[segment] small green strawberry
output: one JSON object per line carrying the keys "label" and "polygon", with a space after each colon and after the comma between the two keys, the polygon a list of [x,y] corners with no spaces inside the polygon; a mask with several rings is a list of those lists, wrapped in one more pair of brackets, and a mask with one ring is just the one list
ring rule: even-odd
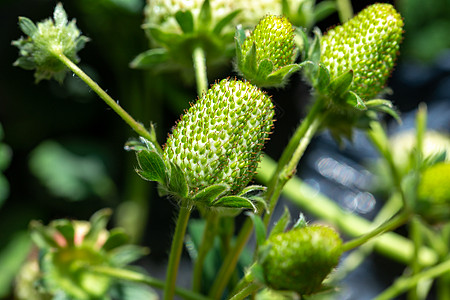
{"label": "small green strawberry", "polygon": [[319,225],[312,225],[293,229],[287,232],[277,234],[270,236],[266,243],[269,249],[262,263],[266,283],[272,288],[276,290],[286,290],[295,291],[302,295],[307,295],[315,293],[321,290],[323,281],[338,263],[342,252],[341,248],[342,242],[338,234],[332,229],[328,227]]}
{"label": "small green strawberry", "polygon": [[236,37],[237,69],[245,78],[254,84],[261,87],[282,86],[286,83],[289,76],[296,71],[300,69],[299,65],[294,64],[297,55],[297,51],[294,41],[294,29],[291,23],[284,17],[269,15],[262,19],[246,39],[246,32],[241,28],[236,29]]}
{"label": "small green strawberry", "polygon": [[428,168],[423,173],[418,188],[418,201],[417,212],[421,215],[429,222],[434,223],[448,220],[450,217],[450,162],[440,162]]}
{"label": "small green strawberry", "polygon": [[19,48],[20,57],[13,64],[28,70],[36,70],[35,75],[36,83],[43,79],[49,79],[53,78],[58,81],[62,82],[68,70],[65,66],[56,56],[59,54],[63,54],[68,57],[71,61],[78,62],[77,52],[83,48],[85,44],[89,39],[81,34],[75,23],[75,19],[68,23],[67,15],[63,8],[60,2],[55,8],[53,19],[49,19],[34,24],[30,19],[23,17],[19,17],[19,25],[23,32],[29,36],[26,39],[22,37],[18,40],[12,42],[13,45]]}
{"label": "small green strawberry", "polygon": [[270,97],[254,86],[249,83],[236,80],[224,79],[218,83],[214,84],[180,119],[164,146],[164,158],[180,167],[185,175],[190,190],[195,191],[213,184],[225,183],[229,185],[234,192],[240,191],[253,177],[261,155],[261,151],[273,127],[274,110]]}
{"label": "small green strawberry", "polygon": [[321,39],[321,63],[328,69],[331,79],[337,78],[349,71],[353,71],[353,81],[350,88],[364,100],[370,100],[380,93],[392,71],[399,49],[400,44],[402,40],[403,25],[403,21],[400,15],[392,5],[379,3],[370,6],[363,10],[356,16],[343,25],[335,27],[327,32]]}

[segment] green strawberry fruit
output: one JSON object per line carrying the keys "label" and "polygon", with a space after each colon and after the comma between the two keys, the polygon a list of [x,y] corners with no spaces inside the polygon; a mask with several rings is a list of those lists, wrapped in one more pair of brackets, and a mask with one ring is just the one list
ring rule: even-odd
{"label": "green strawberry fruit", "polygon": [[185,174],[190,190],[194,192],[200,188],[219,183],[226,183],[231,187],[231,191],[236,192],[246,186],[253,176],[261,156],[261,151],[273,127],[274,110],[270,97],[254,86],[249,83],[236,80],[224,79],[218,83],[214,84],[180,119],[169,138],[164,148],[164,155],[165,159],[178,165]]}

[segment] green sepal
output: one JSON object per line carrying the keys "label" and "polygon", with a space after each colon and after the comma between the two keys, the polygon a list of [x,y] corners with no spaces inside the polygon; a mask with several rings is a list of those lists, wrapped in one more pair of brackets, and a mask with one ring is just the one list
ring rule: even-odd
{"label": "green sepal", "polygon": [[267,86],[272,86],[276,87],[284,85],[286,83],[286,79],[294,73],[300,70],[301,66],[298,64],[292,64],[282,67],[269,75],[267,77],[264,83],[264,84],[261,85],[262,87]]}
{"label": "green sepal", "polygon": [[156,181],[162,184],[166,184],[167,181],[166,168],[164,161],[161,155],[155,151],[143,150],[139,150],[136,154],[139,167],[136,171],[143,179],[150,181]]}
{"label": "green sepal", "polygon": [[194,31],[194,21],[192,13],[188,9],[187,11],[183,11],[179,10],[175,15],[175,18],[180,26],[180,27],[184,33],[190,33]]}
{"label": "green sepal", "polygon": [[44,226],[41,222],[32,220],[29,225],[31,238],[36,245],[40,248],[60,248],[60,245],[55,242],[54,237],[54,229],[49,227]]}
{"label": "green sepal", "polygon": [[306,32],[306,29],[296,27],[294,32],[297,38],[295,39],[296,43],[296,45],[300,51],[301,53],[301,57],[303,61],[308,59],[307,55],[308,55],[310,45],[310,41]]}
{"label": "green sepal", "polygon": [[363,100],[360,98],[358,94],[354,93],[353,91],[349,91],[346,95],[345,100],[346,103],[359,110],[367,110],[367,107]]}
{"label": "green sepal", "polygon": [[288,208],[286,206],[283,214],[274,225],[270,233],[269,237],[283,232],[287,229],[289,224],[291,221],[291,216]]}
{"label": "green sepal", "polygon": [[383,99],[374,99],[370,100],[365,102],[365,103],[368,108],[376,111],[383,112],[388,114],[392,117],[400,124],[402,123],[401,117],[400,116],[398,112],[393,105],[391,101]]}
{"label": "green sepal", "polygon": [[29,19],[30,18],[23,17],[19,17],[19,21],[18,23],[21,30],[27,35],[31,37],[34,35],[34,34],[38,29],[34,22]]}
{"label": "green sepal", "polygon": [[219,184],[215,184],[207,187],[201,190],[194,195],[191,199],[195,204],[202,204],[208,206],[212,203],[221,195],[227,192],[230,188],[228,184],[221,183]]}
{"label": "green sepal", "polygon": [[255,232],[256,241],[258,246],[259,247],[263,245],[266,239],[267,234],[265,226],[260,216],[254,214],[249,212],[247,214],[250,218],[252,221],[254,226]]}
{"label": "green sepal", "polygon": [[267,78],[270,73],[272,72],[273,68],[274,67],[272,62],[268,59],[263,59],[265,60],[261,61],[257,68],[256,75],[259,78]]}
{"label": "green sepal", "polygon": [[321,91],[325,89],[330,83],[330,76],[329,72],[327,68],[320,64],[318,66],[317,80],[315,86],[317,90]]}
{"label": "green sepal", "polygon": [[211,206],[216,207],[236,208],[243,209],[251,209],[256,212],[256,208],[254,204],[248,198],[232,195],[229,196],[225,196],[220,198],[213,202]]}
{"label": "green sepal", "polygon": [[66,241],[68,246],[73,246],[75,233],[74,227],[72,222],[66,219],[58,219],[60,220],[56,220],[52,221],[51,226],[55,228],[56,230],[62,234]]}
{"label": "green sepal", "polygon": [[90,226],[89,230],[85,236],[84,240],[86,241],[90,241],[93,243],[97,242],[98,240],[99,235],[102,231],[106,229],[106,226],[112,214],[112,210],[108,208],[104,208],[94,213],[91,217],[89,221],[91,226]]}
{"label": "green sepal", "polygon": [[154,39],[160,44],[164,45],[179,44],[182,38],[180,35],[173,33],[165,32],[158,28],[159,27],[152,26],[148,26],[148,29],[153,39]]}
{"label": "green sepal", "polygon": [[188,195],[189,191],[189,190],[185,176],[183,172],[179,166],[173,163],[170,163],[171,170],[170,175],[170,179],[168,185],[168,190],[171,194],[175,194],[179,196],[183,199],[186,199]]}
{"label": "green sepal", "polygon": [[242,10],[238,9],[230,13],[221,19],[215,26],[213,30],[213,33],[217,35],[220,35],[224,27],[230,23],[241,11]]}
{"label": "green sepal", "polygon": [[351,70],[347,70],[349,71],[345,72],[330,82],[329,89],[332,96],[338,97],[333,99],[334,100],[340,101],[340,98],[346,94],[348,92],[353,80],[353,71]]}
{"label": "green sepal", "polygon": [[244,60],[243,69],[244,70],[245,70],[251,74],[253,74],[255,73],[257,69],[256,58],[256,44],[254,43],[253,42],[252,46],[245,56]]}
{"label": "green sepal", "polygon": [[149,254],[149,249],[141,246],[126,244],[128,245],[123,245],[119,247],[115,248],[108,253],[109,259],[114,266],[121,267],[133,262],[142,257]]}
{"label": "green sepal", "polygon": [[209,0],[204,0],[199,15],[198,22],[199,20],[198,26],[199,26],[198,30],[200,31],[204,28],[208,29],[210,26],[212,19],[212,14],[210,2]]}
{"label": "green sepal", "polygon": [[263,186],[257,185],[252,185],[243,189],[238,195],[239,196],[246,198],[256,204],[258,211],[259,211],[261,207],[263,209],[267,211],[268,207],[267,203],[264,197],[264,193],[266,192],[267,188]]}
{"label": "green sepal", "polygon": [[134,58],[130,63],[130,68],[141,69],[151,69],[162,64],[168,62],[170,57],[167,48],[154,48],[141,53]]}
{"label": "green sepal", "polygon": [[308,225],[305,217],[301,212],[299,216],[299,217],[295,224],[294,224],[292,229],[297,229],[305,227]]}
{"label": "green sepal", "polygon": [[103,250],[108,251],[119,247],[124,245],[130,241],[129,237],[126,233],[124,229],[120,228],[115,228],[110,230],[110,234],[105,242],[102,247]]}
{"label": "green sepal", "polygon": [[307,59],[312,61],[318,64],[320,62],[321,50],[320,41],[322,36],[321,32],[318,28],[314,28],[313,31],[314,34],[314,38],[312,42],[309,46],[307,50]]}

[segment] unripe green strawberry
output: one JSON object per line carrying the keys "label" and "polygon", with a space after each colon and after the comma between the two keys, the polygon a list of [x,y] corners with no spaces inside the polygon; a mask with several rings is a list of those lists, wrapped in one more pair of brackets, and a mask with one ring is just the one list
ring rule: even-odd
{"label": "unripe green strawberry", "polygon": [[256,49],[256,60],[257,64],[265,59],[269,60],[273,63],[274,71],[286,65],[294,63],[295,59],[294,29],[291,23],[284,17],[280,17],[272,15],[268,15],[261,20],[250,35],[244,42],[242,46],[242,51],[245,55],[252,47],[253,43],[255,43]]}
{"label": "unripe green strawberry", "polygon": [[350,70],[354,71],[353,82],[350,89],[357,93],[363,100],[367,100],[371,99],[381,92],[394,66],[402,36],[403,21],[399,13],[389,4],[374,4],[361,11],[359,14],[344,24],[336,27],[330,30],[322,37],[321,44],[321,63],[328,68],[332,79]]}
{"label": "unripe green strawberry", "polygon": [[431,223],[435,223],[443,221],[447,221],[450,217],[450,162],[441,162],[428,168],[423,172],[418,189],[418,203],[417,212],[429,222]]}
{"label": "unripe green strawberry", "polygon": [[299,228],[283,233],[277,234],[270,237],[265,243],[270,247],[268,254],[262,263],[267,284],[272,288],[278,290],[288,290],[295,291],[302,295],[308,295],[317,292],[321,289],[322,283],[326,277],[338,263],[340,257],[342,252],[341,248],[342,242],[338,234],[332,229],[326,226],[314,225]]}
{"label": "unripe green strawberry", "polygon": [[270,97],[254,86],[249,83],[235,80],[225,79],[213,85],[181,118],[169,138],[164,148],[164,156],[167,160],[177,164],[184,172],[189,186],[193,192],[199,188],[218,183],[225,183],[230,185],[232,191],[237,191],[246,186],[253,176],[260,158],[261,151],[273,125],[274,110]]}

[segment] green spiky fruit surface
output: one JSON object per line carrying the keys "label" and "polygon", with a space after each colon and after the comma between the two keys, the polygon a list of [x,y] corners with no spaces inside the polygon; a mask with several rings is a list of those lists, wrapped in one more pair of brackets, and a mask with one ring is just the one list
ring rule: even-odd
{"label": "green spiky fruit surface", "polygon": [[447,203],[450,205],[450,162],[443,162],[435,165],[425,170],[422,177],[418,190],[418,194],[419,198],[425,199],[427,198],[436,203]]}
{"label": "green spiky fruit surface", "polygon": [[321,44],[321,63],[326,66],[329,70],[332,79],[348,71],[353,69],[354,77],[351,89],[355,92],[364,100],[368,100],[374,98],[383,88],[393,68],[399,49],[400,44],[402,40],[403,21],[400,15],[391,4],[381,4],[372,5],[363,10],[356,16],[343,25],[334,28],[330,30],[322,37]]}
{"label": "green spiky fruit surface", "polygon": [[246,186],[253,176],[260,158],[262,148],[270,133],[273,126],[274,109],[270,97],[254,86],[247,82],[225,79],[210,88],[181,118],[177,124],[164,147],[164,158],[176,164],[184,171],[189,187],[194,190],[216,183],[226,183],[230,185],[232,191],[237,191]]}
{"label": "green spiky fruit surface", "polygon": [[302,295],[306,295],[314,293],[320,290],[323,281],[338,263],[340,256],[342,252],[341,248],[342,242],[338,234],[332,229],[326,226],[314,225],[300,228],[271,236],[266,242],[270,247],[269,253],[263,263],[263,267],[266,280],[269,286],[276,290],[285,290],[296,291]]}
{"label": "green spiky fruit surface", "polygon": [[250,35],[244,42],[242,46],[242,52],[247,53],[252,47],[253,43],[255,43],[256,49],[256,61],[260,62],[266,59],[270,60],[274,66],[274,71],[286,65],[294,63],[295,57],[294,29],[292,25],[286,18],[272,15],[268,15],[261,20]]}

